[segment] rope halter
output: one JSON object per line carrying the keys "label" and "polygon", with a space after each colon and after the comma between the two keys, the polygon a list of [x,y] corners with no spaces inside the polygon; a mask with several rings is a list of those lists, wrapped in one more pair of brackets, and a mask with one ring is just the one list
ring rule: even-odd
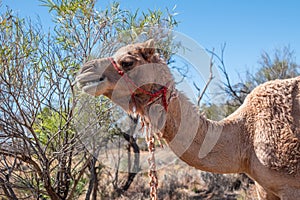
{"label": "rope halter", "polygon": [[[153,92],[145,90],[142,88],[137,86],[132,79],[130,79],[126,73],[120,68],[119,68],[117,64],[112,57],[108,57],[109,60],[120,76],[124,77],[127,82],[131,84],[134,88],[138,90],[142,93],[147,95],[151,97],[150,98],[148,102],[148,104],[150,104],[155,101],[156,98],[161,97],[162,99],[163,106],[165,110],[166,112],[168,108],[167,98],[166,97],[168,91],[168,87],[167,86],[163,86],[160,90]],[[135,101],[134,92],[132,91],[131,97],[135,103]]]}

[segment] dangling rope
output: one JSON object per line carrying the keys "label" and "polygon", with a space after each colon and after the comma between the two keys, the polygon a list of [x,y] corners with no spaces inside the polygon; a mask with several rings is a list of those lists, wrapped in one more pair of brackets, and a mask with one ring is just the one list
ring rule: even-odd
{"label": "dangling rope", "polygon": [[[145,138],[147,143],[149,155],[148,159],[149,169],[148,173],[150,190],[150,199],[153,200],[157,200],[158,194],[157,195],[158,191],[157,189],[158,187],[158,181],[156,168],[155,153],[155,137],[154,133],[149,126],[149,124],[147,124],[143,127],[145,127],[146,136]],[[143,123],[145,123],[144,121]]]}

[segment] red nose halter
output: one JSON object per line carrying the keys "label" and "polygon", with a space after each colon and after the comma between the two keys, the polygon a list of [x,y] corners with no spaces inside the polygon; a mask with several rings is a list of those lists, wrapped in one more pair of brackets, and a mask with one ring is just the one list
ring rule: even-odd
{"label": "red nose halter", "polygon": [[[168,89],[168,87],[167,86],[163,86],[160,90],[153,92],[148,91],[143,89],[143,88],[137,86],[132,79],[130,79],[127,75],[122,69],[118,67],[117,63],[115,62],[113,58],[109,57],[109,60],[120,76],[124,76],[125,80],[129,83],[137,90],[138,90],[144,94],[149,95],[150,97],[148,104],[150,104],[155,101],[155,99],[161,96],[164,109],[165,109],[166,112],[168,108],[167,98],[166,97]],[[135,103],[135,99],[134,95],[135,95],[134,91],[132,91],[131,97]]]}

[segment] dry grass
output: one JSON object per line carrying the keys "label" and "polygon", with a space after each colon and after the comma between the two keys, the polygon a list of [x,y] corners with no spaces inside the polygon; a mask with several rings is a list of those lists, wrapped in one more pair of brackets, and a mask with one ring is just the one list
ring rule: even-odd
{"label": "dry grass", "polygon": [[[180,161],[175,165],[173,165],[159,171],[159,199],[166,200],[175,200],[180,199],[184,200],[199,199],[212,199],[218,200],[222,199],[235,200],[248,200],[257,199],[255,195],[254,186],[253,184],[249,184],[247,179],[242,175],[218,175],[199,171],[188,166]],[[135,200],[149,199],[149,195],[148,178],[147,174],[139,174],[134,181],[130,189],[122,197],[116,198],[120,200],[128,200],[137,199]]]}
{"label": "dry grass", "polygon": [[[174,164],[170,164],[165,167],[158,170],[159,185],[158,189],[159,193],[159,199],[166,200],[175,200],[180,199],[184,200],[197,199],[205,199],[218,200],[222,199],[235,200],[253,200],[257,198],[253,182],[243,174],[232,174],[228,175],[214,174],[200,171],[189,166],[174,156],[175,160]],[[148,174],[145,172],[137,175],[129,190],[120,197],[115,198],[119,200],[145,200],[150,199],[149,197]],[[162,153],[158,158],[166,158],[166,153]],[[168,158],[172,157],[168,151]],[[108,197],[104,197],[104,199],[111,199]]]}
{"label": "dry grass", "polygon": [[[157,161],[160,168],[158,171],[159,185],[158,190],[159,194],[158,195],[160,200],[175,200],[179,199],[184,200],[208,199],[215,200],[225,199],[232,200],[255,200],[257,198],[253,182],[248,179],[245,175],[239,174],[224,175],[218,174],[213,174],[194,169],[178,159],[170,150],[165,150],[157,153]],[[111,199],[124,200],[145,200],[150,199],[149,194],[148,175],[146,170],[148,165],[147,164],[146,159],[148,155],[146,151],[141,154],[141,164],[144,171],[137,174],[128,191],[120,196],[115,191],[112,184],[112,179],[114,174],[113,170],[107,167],[102,170],[99,178],[98,199],[111,200]],[[127,173],[119,173],[119,180],[125,180]],[[79,199],[85,199],[85,190]],[[0,199],[5,199],[5,198],[0,195]],[[0,188],[0,194],[4,194],[3,193]]]}

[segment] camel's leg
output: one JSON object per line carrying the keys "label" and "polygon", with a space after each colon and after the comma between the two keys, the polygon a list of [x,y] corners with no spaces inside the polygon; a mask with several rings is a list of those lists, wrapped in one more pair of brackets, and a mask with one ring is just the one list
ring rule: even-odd
{"label": "camel's leg", "polygon": [[263,188],[263,187],[256,182],[255,182],[257,194],[258,194],[259,200],[279,200],[281,199],[272,193]]}

